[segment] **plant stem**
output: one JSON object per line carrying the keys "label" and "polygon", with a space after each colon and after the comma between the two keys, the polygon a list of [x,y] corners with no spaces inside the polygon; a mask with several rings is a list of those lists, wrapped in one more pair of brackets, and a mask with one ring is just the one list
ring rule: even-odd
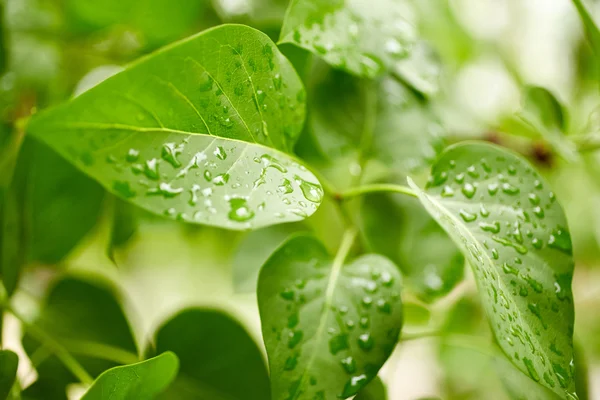
{"label": "plant stem", "polygon": [[432,331],[427,331],[415,333],[403,333],[400,339],[400,341],[404,342],[407,341],[411,341],[420,339],[440,336],[442,334],[440,331],[436,330],[430,330]]}
{"label": "plant stem", "polygon": [[65,348],[42,329],[34,324],[30,323],[22,316],[17,312],[5,304],[5,306],[7,311],[20,321],[28,332],[38,340],[45,346],[50,349],[72,374],[78,378],[83,383],[88,385],[92,384],[93,379],[82,366]]}
{"label": "plant stem", "polygon": [[337,195],[339,199],[344,200],[358,196],[366,194],[382,192],[398,193],[403,194],[414,197],[418,197],[416,193],[413,190],[406,186],[391,184],[372,184],[370,185],[366,185],[350,189]]}
{"label": "plant stem", "polygon": [[129,364],[136,363],[140,361],[139,357],[135,354],[123,349],[105,344],[82,340],[69,340],[64,342],[64,346],[70,353],[87,356],[114,362],[120,364]]}

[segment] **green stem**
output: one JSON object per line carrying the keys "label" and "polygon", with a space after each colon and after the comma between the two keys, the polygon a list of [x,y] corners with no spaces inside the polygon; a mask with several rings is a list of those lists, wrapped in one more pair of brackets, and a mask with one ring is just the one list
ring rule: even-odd
{"label": "green stem", "polygon": [[366,194],[384,192],[405,194],[406,195],[414,197],[418,197],[416,193],[410,188],[406,186],[391,184],[373,184],[369,185],[366,185],[350,189],[337,195],[339,199],[344,200]]}
{"label": "green stem", "polygon": [[431,330],[433,331],[427,331],[415,333],[403,333],[400,340],[401,342],[416,340],[424,338],[428,338],[440,336],[442,334],[440,331],[436,330]]}
{"label": "green stem", "polygon": [[27,331],[45,346],[49,348],[73,375],[77,377],[83,384],[92,385],[93,379],[81,365],[65,348],[42,329],[34,324],[30,323],[22,316],[10,307],[6,306],[6,310],[21,322],[25,329]]}
{"label": "green stem", "polygon": [[483,338],[476,336],[461,334],[448,334],[437,330],[428,331],[410,334],[403,334],[400,340],[402,342],[436,337],[440,338],[442,344],[453,347],[468,349],[493,357],[503,357],[502,353],[491,343]]}
{"label": "green stem", "polygon": [[135,354],[119,348],[105,344],[81,340],[69,340],[67,341],[63,341],[65,349],[71,353],[111,361],[120,364],[132,364],[140,361],[139,357]]}

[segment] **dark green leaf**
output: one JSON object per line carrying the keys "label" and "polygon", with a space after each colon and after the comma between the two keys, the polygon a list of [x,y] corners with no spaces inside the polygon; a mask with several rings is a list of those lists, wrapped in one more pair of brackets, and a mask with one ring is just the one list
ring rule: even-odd
{"label": "dark green leaf", "polygon": [[[54,284],[47,297],[36,324],[75,356],[88,373],[95,377],[108,369],[123,363],[126,359],[111,360],[112,356],[105,350],[107,346],[121,354],[137,354],[136,346],[129,325],[113,290],[98,280],[94,283],[74,277],[66,277]],[[37,368],[39,379],[24,392],[27,398],[45,400],[66,399],[66,384],[78,381],[62,364],[55,356],[50,355],[43,359]],[[37,338],[25,336],[24,347],[29,356],[44,353],[42,345]]]}
{"label": "dark green leaf", "polygon": [[408,18],[411,12],[409,4],[401,0],[379,0],[375,3],[358,0],[291,0],[280,36],[280,42],[290,42],[302,47],[324,58],[328,63],[337,68],[343,69],[353,74],[372,78],[392,68],[395,63],[408,55],[415,40],[415,30]]}
{"label": "dark green leaf", "polygon": [[142,60],[64,105],[33,118],[28,127],[30,133],[48,144],[113,193],[152,212],[187,221],[234,229],[247,229],[302,219],[314,212],[321,200],[323,192],[315,177],[281,151],[291,151],[302,126],[304,117],[304,89],[292,66],[265,35],[251,28],[235,25],[225,25],[210,30],[166,48]]}
{"label": "dark green leaf", "polygon": [[17,354],[9,350],[0,350],[0,399],[3,400],[7,399],[15,382],[19,360]]}
{"label": "dark green leaf", "polygon": [[396,345],[402,324],[402,304],[400,298],[400,275],[396,266],[384,257],[373,254],[364,255],[352,262],[344,263],[342,249],[335,259],[329,255],[323,245],[313,237],[300,235],[293,238],[275,252],[263,267],[259,277],[258,298],[263,335],[269,358],[273,400],[314,398],[329,400],[352,397],[375,376]]}
{"label": "dark green leaf", "polygon": [[180,372],[174,384],[159,398],[185,400],[209,399],[214,400],[270,400],[268,376],[262,355],[256,344],[240,324],[227,315],[215,310],[187,309],[166,322],[158,331],[155,342],[157,352],[172,351],[180,358]]}
{"label": "dark green leaf", "polygon": [[[383,78],[380,83],[372,83],[357,79],[343,72],[322,68],[314,73],[316,77],[310,88],[311,109],[309,115],[313,135],[323,152],[331,159],[353,151],[363,151],[370,157],[378,160],[388,167],[404,177],[407,172],[417,170],[429,165],[439,150],[440,136],[442,129],[431,110],[418,99],[409,89],[391,78]],[[361,139],[367,122],[368,96],[376,98],[372,143],[366,143]]]}
{"label": "dark green leaf", "polygon": [[489,319],[499,345],[514,364],[536,381],[552,390],[563,398],[572,399],[575,390],[572,367],[573,353],[572,339],[574,314],[571,287],[573,268],[572,245],[565,215],[554,194],[538,173],[521,157],[492,145],[481,143],[465,143],[450,147],[442,154],[433,167],[430,180],[424,192],[410,181],[424,206],[456,242],[472,266]]}
{"label": "dark green leaf", "polygon": [[134,364],[112,368],[101,374],[83,396],[81,400],[151,400],[166,389],[176,377],[179,365],[178,357],[169,351],[158,356],[145,361]]}
{"label": "dark green leaf", "polygon": [[374,194],[364,198],[361,209],[363,231],[371,250],[389,258],[399,266],[411,290],[425,301],[432,301],[449,293],[463,277],[464,259],[461,252],[440,226],[423,208],[417,200],[398,195]]}
{"label": "dark green leaf", "polygon": [[375,377],[371,382],[358,393],[354,400],[387,400],[387,395],[385,386],[382,381],[379,377]]}

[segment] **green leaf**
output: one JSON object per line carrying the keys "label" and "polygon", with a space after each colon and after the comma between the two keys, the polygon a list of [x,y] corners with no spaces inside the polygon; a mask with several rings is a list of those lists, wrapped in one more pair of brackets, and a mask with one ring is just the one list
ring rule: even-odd
{"label": "green leaf", "polygon": [[430,302],[449,293],[463,277],[464,259],[460,251],[442,228],[423,208],[418,201],[401,195],[372,194],[365,197],[361,206],[361,217],[364,234],[371,251],[384,255],[398,265],[405,279],[406,285],[422,300]]}
{"label": "green leaf", "polygon": [[559,398],[556,394],[547,388],[532,380],[521,371],[517,370],[508,360],[499,357],[494,359],[494,365],[507,393],[512,400],[555,400]]}
{"label": "green leaf", "polygon": [[273,400],[314,398],[329,400],[351,397],[373,379],[396,345],[402,325],[401,278],[396,266],[384,257],[373,254],[364,255],[346,264],[344,258],[351,245],[345,239],[337,256],[332,258],[321,243],[313,237],[300,235],[291,239],[274,253],[264,266],[259,276],[258,299],[263,335],[269,359]]}
{"label": "green leaf", "polygon": [[361,390],[355,398],[355,400],[387,400],[387,395],[385,386],[382,381],[379,377],[375,377],[368,385]]}
{"label": "green leaf", "polygon": [[84,0],[66,0],[65,5],[65,10],[67,26],[76,33],[86,32],[92,32],[116,26],[126,26],[138,34],[138,39],[150,45],[151,47],[173,41],[193,32],[207,11],[208,0],[188,0],[178,1],[176,8],[167,0],[104,0],[92,3]]}
{"label": "green leaf", "polygon": [[375,3],[366,2],[361,0],[291,0],[282,28],[280,42],[293,43],[323,57],[331,65],[356,75],[372,78],[392,68],[395,63],[408,55],[415,40],[415,30],[407,16],[411,14],[411,8],[407,2],[399,0],[380,0]]}
{"label": "green leaf", "polygon": [[192,308],[182,311],[164,324],[157,332],[155,341],[157,352],[172,351],[180,358],[180,373],[171,387],[159,398],[185,400],[209,399],[214,400],[270,400],[267,370],[261,352],[253,340],[239,323],[227,315],[219,311]]}
{"label": "green leaf", "polygon": [[[112,288],[99,280],[90,281],[74,277],[64,277],[51,287],[39,316],[35,324],[73,355],[88,373],[94,377],[119,364],[135,362],[137,350],[131,330],[122,309]],[[46,357],[38,358],[39,364],[36,368],[39,376],[38,380],[24,391],[26,398],[47,400],[62,399],[66,400],[66,385],[78,381],[53,354],[46,352]],[[25,350],[30,357],[35,353],[37,358],[47,350],[38,337],[27,335],[23,343]]]}
{"label": "green leaf", "polygon": [[425,207],[447,232],[461,249],[472,267],[492,329],[501,348],[514,364],[536,381],[552,390],[563,398],[572,399],[575,388],[571,365],[573,357],[573,344],[572,340],[574,315],[571,285],[573,270],[572,244],[564,213],[555,196],[541,176],[521,157],[492,145],[481,143],[463,143],[448,148],[433,166],[430,179],[425,192],[409,181]]}
{"label": "green leaf", "polygon": [[94,382],[82,398],[82,400],[126,400],[130,399],[143,400],[151,400],[167,388],[176,377],[179,364],[177,356],[169,351],[158,356],[145,361],[134,364],[123,366],[113,368],[102,373]]}
{"label": "green leaf", "polygon": [[[353,77],[341,71],[328,69],[314,72],[316,78],[310,88],[310,124],[314,138],[325,155],[334,160],[344,154],[354,151],[363,151],[370,158],[378,160],[403,177],[409,172],[415,171],[430,165],[440,149],[440,134],[441,128],[430,108],[426,105],[421,103],[417,96],[403,85],[391,78],[385,77],[378,83],[366,82]],[[371,143],[366,143],[362,139],[368,119],[369,96],[376,98],[376,105],[374,114],[373,138]]]}
{"label": "green leaf", "polygon": [[597,24],[594,20],[590,12],[585,4],[584,0],[573,0],[582,21],[588,37],[588,39],[596,55],[596,57],[600,59],[600,29]]}
{"label": "green leaf", "polygon": [[233,257],[232,264],[232,271],[235,291],[238,293],[248,293],[256,291],[257,284],[259,273],[261,268],[275,250],[281,246],[289,237],[292,234],[301,230],[306,230],[306,228],[295,224],[287,224],[269,227],[256,231],[249,232],[241,241]]}
{"label": "green leaf", "polygon": [[523,90],[522,99],[522,107],[515,115],[511,116],[503,122],[500,129],[510,134],[522,136],[537,139],[543,139],[547,141],[557,153],[567,160],[572,161],[577,160],[579,156],[573,143],[566,139],[565,136],[568,132],[568,111],[558,99],[548,90],[544,88],[536,86],[528,86]]}
{"label": "green leaf", "polygon": [[3,400],[7,399],[9,395],[14,384],[16,378],[17,370],[19,360],[17,354],[9,350],[0,350],[0,399]]}
{"label": "green leaf", "polygon": [[425,96],[431,96],[436,94],[439,89],[439,82],[441,71],[439,56],[433,48],[426,41],[418,41],[415,45],[408,57],[400,61],[395,64],[394,71],[402,80],[408,84],[415,90]]}
{"label": "green leaf", "polygon": [[239,25],[223,25],[172,45],[140,61],[69,102],[32,119],[29,125],[30,134],[45,142],[113,193],[151,212],[186,221],[234,229],[246,229],[303,219],[314,212],[321,201],[323,190],[314,176],[282,151],[291,151],[302,126],[305,113],[303,86],[293,68],[267,36],[251,28]]}

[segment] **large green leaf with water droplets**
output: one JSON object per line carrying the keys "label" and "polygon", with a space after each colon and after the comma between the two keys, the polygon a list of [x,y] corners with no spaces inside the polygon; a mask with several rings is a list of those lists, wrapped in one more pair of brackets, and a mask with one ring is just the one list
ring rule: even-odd
{"label": "large green leaf with water droplets", "polygon": [[238,25],[224,25],[177,43],[141,60],[68,103],[33,118],[28,128],[31,134],[45,142],[112,192],[149,211],[186,221],[234,229],[246,229],[302,219],[315,211],[322,198],[322,190],[315,177],[285,153],[291,150],[302,127],[305,113],[305,92],[301,82],[291,65],[267,36],[251,28]]}
{"label": "large green leaf with water droplets", "polygon": [[379,377],[375,377],[368,385],[361,390],[355,398],[355,400],[386,400],[387,398],[386,387],[382,381]]}
{"label": "large green leaf with water droplets", "polygon": [[198,399],[223,400],[269,400],[269,386],[267,370],[263,357],[257,345],[240,323],[225,313],[215,310],[191,308],[180,312],[159,328],[155,338],[155,344],[157,352],[172,351],[180,358],[180,371],[176,380],[163,395],[159,396],[160,399],[194,400]]}
{"label": "large green leaf with water droplets", "polygon": [[353,74],[372,78],[392,68],[395,63],[408,55],[411,47],[415,40],[415,30],[409,19],[411,9],[407,2],[400,0],[379,0],[375,2],[360,0],[292,0],[287,11],[280,37],[280,42],[289,42],[305,48],[322,57],[334,67],[343,69]]}
{"label": "large green leaf with water droplets", "polygon": [[565,215],[554,194],[543,179],[527,162],[517,155],[492,145],[481,143],[463,143],[448,148],[433,166],[430,180],[425,191],[410,182],[424,206],[457,243],[472,266],[482,299],[493,331],[501,348],[514,364],[536,381],[568,400],[573,398],[574,384],[572,365],[573,355],[573,344],[572,340],[574,315],[571,285],[573,270],[572,244]]}
{"label": "large green leaf with water droplets", "polygon": [[400,276],[396,266],[386,258],[371,253],[351,261],[331,257],[321,243],[312,236],[297,235],[276,251],[263,267],[259,277],[258,298],[263,334],[269,359],[273,400],[318,399],[331,400],[353,396],[373,378],[394,349],[402,324],[402,305],[400,297]]}
{"label": "large green leaf with water droplets", "polygon": [[18,364],[19,360],[17,355],[13,352],[9,350],[0,350],[0,399],[2,400],[7,399],[15,381],[17,372]]}
{"label": "large green leaf with water droplets", "polygon": [[179,363],[177,356],[171,352],[166,352],[156,357],[134,364],[116,367],[108,370],[101,374],[83,396],[81,400],[126,400],[130,399],[143,400],[151,400],[168,387],[175,378],[177,374]]}

